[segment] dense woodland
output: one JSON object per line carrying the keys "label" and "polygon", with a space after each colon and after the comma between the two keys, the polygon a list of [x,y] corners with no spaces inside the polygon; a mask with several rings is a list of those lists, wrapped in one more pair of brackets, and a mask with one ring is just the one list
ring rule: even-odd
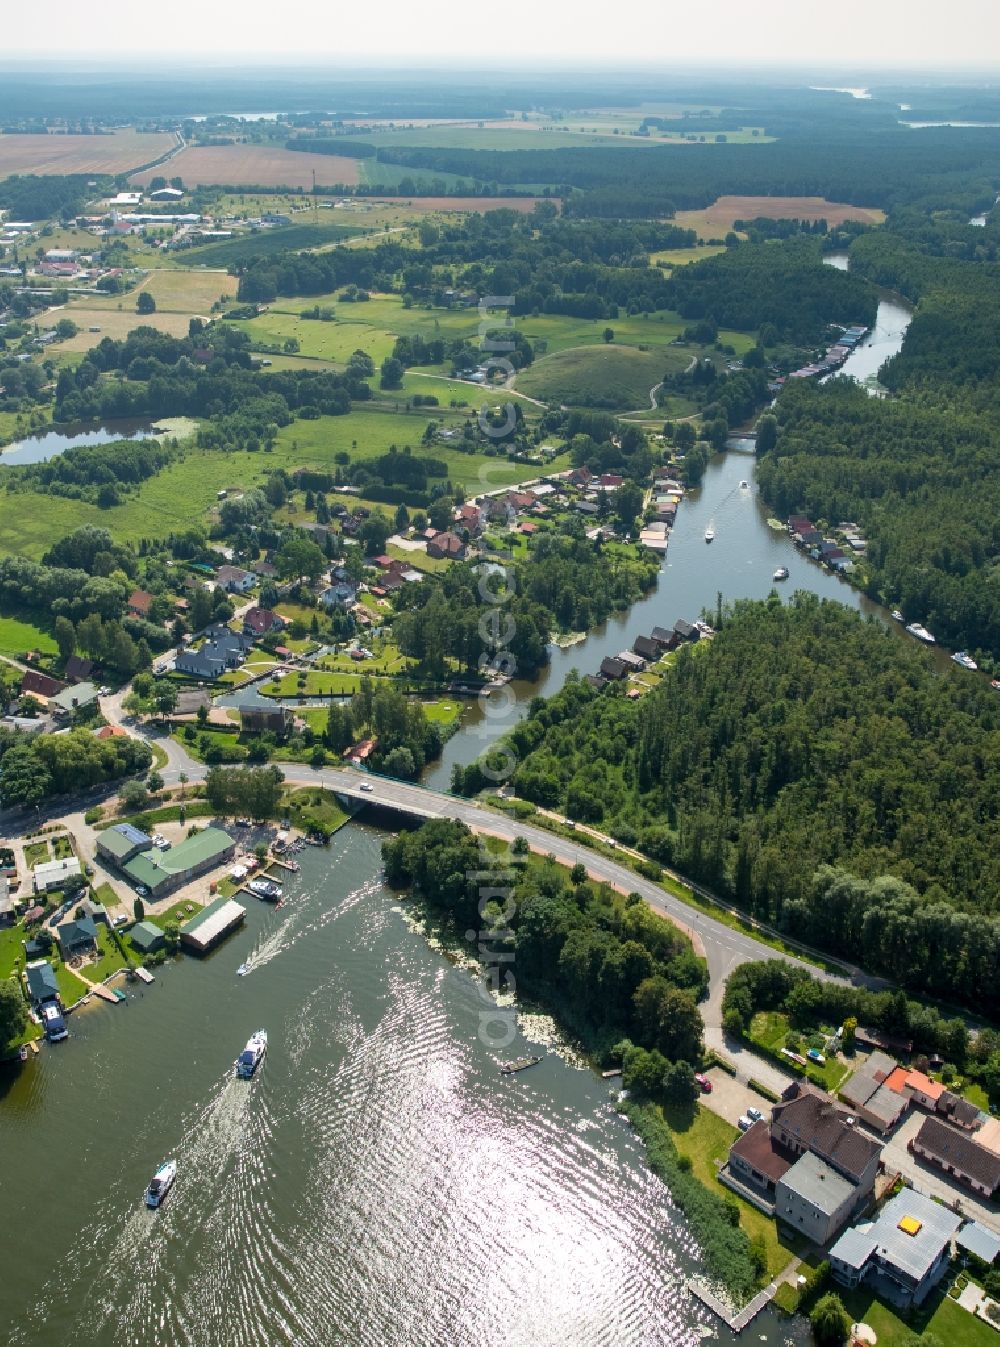
{"label": "dense woodland", "polygon": [[[936,675],[925,653],[841,606],[799,592],[786,608],[777,600],[737,603],[710,645],[683,649],[656,691],[631,704],[614,689],[598,694],[577,680],[532,712],[507,738],[520,764],[513,779],[518,795],[601,827],[796,935],[903,983],[953,998],[1000,1004],[1000,861],[995,843],[1000,795],[1000,708],[990,690],[958,674]],[[854,874],[842,921],[832,921],[828,871],[833,863]],[[456,772],[455,786],[471,794],[487,783],[476,766]]]}
{"label": "dense woodland", "polygon": [[0,726],[0,799],[4,807],[35,806],[50,798],[72,792],[81,792],[100,784],[117,780],[128,775],[145,773],[152,764],[152,751],[145,742],[129,737],[97,739],[89,729],[72,730],[63,734],[38,734],[28,738]]}

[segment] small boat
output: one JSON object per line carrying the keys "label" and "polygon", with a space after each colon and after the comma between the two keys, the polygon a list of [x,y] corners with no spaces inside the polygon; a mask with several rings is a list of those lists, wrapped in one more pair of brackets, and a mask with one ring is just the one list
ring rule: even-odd
{"label": "small boat", "polygon": [[267,1031],[261,1029],[252,1034],[236,1063],[235,1072],[238,1078],[248,1080],[252,1078],[266,1053],[268,1041]]}
{"label": "small boat", "polygon": [[990,688],[996,691],[1000,691],[1000,678],[995,678],[991,680]]}
{"label": "small boat", "polygon": [[789,570],[783,566],[778,568],[774,571],[772,579],[775,581],[782,581],[789,578]]}
{"label": "small boat", "polygon": [[23,1063],[28,1060],[29,1052],[28,1048],[26,1044],[23,1044],[19,1047],[18,1054],[19,1061]]}
{"label": "small boat", "polygon": [[246,886],[248,891],[264,900],[275,902],[281,898],[282,894],[281,886],[274,881],[266,878],[258,878],[248,882]]}
{"label": "small boat", "polygon": [[154,1209],[159,1207],[175,1181],[177,1170],[176,1160],[168,1160],[157,1169],[146,1190],[145,1201],[147,1206]]}
{"label": "small boat", "polygon": [[970,671],[976,671],[978,667],[977,663],[964,651],[955,652],[951,657],[953,662]]}
{"label": "small boat", "polygon": [[745,480],[740,480],[739,485],[740,490],[749,490],[749,482]]}
{"label": "small boat", "polygon": [[907,625],[905,629],[911,635],[925,643],[930,644],[936,644],[936,639],[925,627],[918,623],[914,622]]}
{"label": "small boat", "polygon": [[714,521],[711,521],[705,531],[704,536],[705,543],[711,543],[715,537]]}
{"label": "small boat", "polygon": [[513,1074],[525,1070],[538,1064],[542,1061],[542,1057],[538,1056],[527,1056],[508,1062],[502,1063],[499,1069],[502,1074]]}
{"label": "small boat", "polygon": [[901,623],[905,621],[904,615],[900,609],[893,609],[891,612],[891,617],[896,621]]}
{"label": "small boat", "polygon": [[237,970],[237,976],[245,976],[250,970],[250,966],[248,962],[243,962]]}

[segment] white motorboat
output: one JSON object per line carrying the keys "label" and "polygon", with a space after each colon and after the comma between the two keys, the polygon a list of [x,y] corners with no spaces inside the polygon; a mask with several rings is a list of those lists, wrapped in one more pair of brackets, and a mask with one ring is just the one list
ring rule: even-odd
{"label": "white motorboat", "polygon": [[741,480],[739,483],[739,488],[742,490],[749,490],[749,482],[746,480]]}
{"label": "white motorboat", "polygon": [[907,625],[905,629],[907,632],[922,642],[929,644],[936,644],[936,639],[925,627],[918,623],[914,622]]}
{"label": "white motorboat", "polygon": [[785,567],[781,566],[774,571],[772,579],[775,581],[782,581],[789,578],[789,570]]}
{"label": "white motorboat", "polygon": [[258,1068],[266,1053],[268,1040],[267,1032],[262,1029],[252,1034],[236,1063],[236,1075],[241,1079],[248,1080],[252,1078]]}
{"label": "white motorboat", "polygon": [[893,609],[891,612],[891,617],[896,621],[901,623],[905,621],[904,615],[900,609]]}
{"label": "white motorboat", "polygon": [[271,879],[262,877],[248,881],[246,886],[247,890],[266,901],[278,901],[282,895],[282,887]]}
{"label": "white motorboat", "polygon": [[237,972],[237,976],[245,976],[250,970],[249,962],[245,962],[238,967]]}
{"label": "white motorboat", "polygon": [[145,1192],[145,1200],[147,1207],[154,1209],[159,1207],[174,1183],[177,1171],[177,1165],[175,1160],[171,1159],[163,1163],[156,1171]]}
{"label": "white motorboat", "polygon": [[704,534],[704,539],[706,543],[710,543],[714,540],[715,536],[714,520],[709,523]]}
{"label": "white motorboat", "polygon": [[951,656],[953,662],[970,671],[975,671],[979,668],[977,664],[965,651],[958,651]]}

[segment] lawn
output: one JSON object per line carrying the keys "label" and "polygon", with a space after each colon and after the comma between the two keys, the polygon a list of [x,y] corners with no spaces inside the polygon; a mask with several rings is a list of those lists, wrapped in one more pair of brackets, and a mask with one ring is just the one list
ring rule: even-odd
{"label": "lawn", "polygon": [[663,359],[658,355],[615,343],[571,348],[545,356],[517,375],[517,386],[520,391],[551,405],[584,406],[606,408],[610,410],[628,410],[650,406],[650,390],[661,382],[664,371]]}
{"label": "lawn", "polygon": [[117,947],[108,928],[102,923],[97,923],[100,958],[95,962],[86,966],[83,970],[88,979],[94,982],[101,982],[114,973],[125,967],[128,962]]}
{"label": "lawn", "polygon": [[946,1295],[947,1275],[939,1291],[934,1293],[921,1309],[914,1311],[907,1323],[890,1307],[874,1297],[871,1291],[863,1287],[853,1291],[838,1286],[834,1287],[854,1321],[867,1323],[875,1332],[879,1347],[892,1347],[912,1341],[912,1334],[931,1333],[945,1347],[996,1347],[997,1337],[996,1330],[963,1309]]}
{"label": "lawn", "polygon": [[83,982],[61,961],[56,961],[54,966],[60,997],[65,1007],[71,1006],[83,996],[88,990],[87,985]]}
{"label": "lawn", "polygon": [[650,264],[655,266],[661,264],[667,267],[686,265],[698,261],[725,251],[725,245],[699,244],[691,248],[682,248],[657,251],[649,255]]}
{"label": "lawn", "polygon": [[146,919],[164,930],[172,921],[181,924],[201,910],[203,905],[186,898],[174,904],[163,912],[158,914],[150,914]]}
{"label": "lawn", "polygon": [[288,792],[283,798],[283,806],[288,817],[294,826],[302,829],[304,818],[310,817],[332,832],[350,820],[350,815],[341,808],[332,792],[317,788],[304,788]]}
{"label": "lawn", "polygon": [[[34,624],[18,618],[0,616],[0,654],[15,658],[22,657],[27,651],[37,651],[44,654],[55,654],[57,650],[54,638]],[[4,532],[6,532],[11,519],[4,517]],[[10,511],[5,511],[5,515],[9,515]]]}
{"label": "lawn", "polygon": [[750,1237],[762,1235],[766,1247],[768,1276],[775,1276],[803,1249],[784,1232],[779,1232],[777,1223],[724,1187],[717,1178],[717,1164],[725,1160],[732,1144],[739,1134],[738,1130],[705,1107],[696,1104],[690,1109],[663,1108],[664,1115],[670,1127],[679,1154],[691,1158],[693,1173],[714,1193],[737,1202],[740,1208],[740,1225]]}
{"label": "lawn", "polygon": [[[801,1041],[800,1054],[806,1055],[810,1033],[793,1031],[787,1016],[780,1012],[758,1012],[751,1023],[750,1041],[774,1053],[780,1053],[789,1032],[796,1032]],[[849,1073],[856,1068],[853,1064],[846,1064],[824,1052],[826,1059],[823,1065],[810,1060],[809,1071],[822,1079],[823,1087],[834,1095]],[[790,1074],[795,1074],[795,1064],[788,1060],[786,1068]],[[818,1031],[824,1037],[828,1037],[830,1032]]]}
{"label": "lawn", "polygon": [[0,979],[10,978],[15,975],[15,971],[24,966],[24,949],[23,942],[27,935],[23,926],[18,923],[12,926],[0,927]]}
{"label": "lawn", "polygon": [[461,708],[457,703],[449,701],[422,702],[425,714],[430,722],[446,726],[450,725],[456,721],[461,713]]}
{"label": "lawn", "polygon": [[388,544],[386,554],[392,558],[404,561],[414,570],[430,574],[443,572],[453,564],[445,558],[431,557],[423,550],[415,551],[400,547],[396,544]]}
{"label": "lawn", "polygon": [[28,869],[32,869],[39,864],[46,862],[51,859],[48,840],[42,840],[31,843],[26,843],[24,847],[25,864]]}

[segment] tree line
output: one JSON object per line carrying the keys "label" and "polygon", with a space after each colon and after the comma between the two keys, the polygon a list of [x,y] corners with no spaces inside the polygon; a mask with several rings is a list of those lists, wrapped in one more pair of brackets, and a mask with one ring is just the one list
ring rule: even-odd
{"label": "tree line", "polygon": [[5,807],[36,806],[53,797],[86,791],[90,787],[148,771],[152,761],[152,750],[142,741],[129,737],[99,739],[88,730],[80,729],[57,734],[38,734],[28,737],[19,732],[0,727],[0,799]]}

